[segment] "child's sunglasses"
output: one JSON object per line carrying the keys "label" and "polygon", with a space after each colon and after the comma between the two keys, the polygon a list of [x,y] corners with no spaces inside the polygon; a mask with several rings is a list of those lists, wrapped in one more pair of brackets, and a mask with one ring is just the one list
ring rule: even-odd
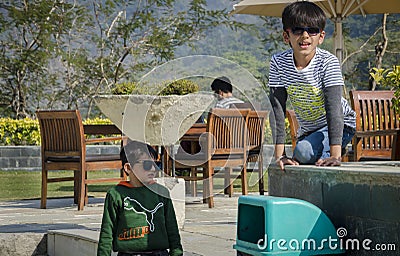
{"label": "child's sunglasses", "polygon": [[139,160],[135,162],[135,164],[137,163],[141,163],[143,165],[143,169],[146,171],[150,171],[154,165],[155,170],[158,171],[161,169],[161,163],[160,161],[144,160]]}
{"label": "child's sunglasses", "polygon": [[305,31],[311,36],[315,36],[320,33],[320,29],[317,27],[295,27],[290,29],[294,35],[302,35],[304,32]]}

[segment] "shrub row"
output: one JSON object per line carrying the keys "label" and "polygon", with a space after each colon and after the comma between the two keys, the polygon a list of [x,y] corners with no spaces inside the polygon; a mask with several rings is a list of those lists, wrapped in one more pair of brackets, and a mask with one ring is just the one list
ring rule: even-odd
{"label": "shrub row", "polygon": [[[9,118],[0,118],[0,146],[23,145],[40,145],[40,132],[39,127],[38,120],[28,118],[17,120]],[[107,119],[93,118],[95,119],[88,119],[83,121],[84,124],[111,124],[111,120]]]}

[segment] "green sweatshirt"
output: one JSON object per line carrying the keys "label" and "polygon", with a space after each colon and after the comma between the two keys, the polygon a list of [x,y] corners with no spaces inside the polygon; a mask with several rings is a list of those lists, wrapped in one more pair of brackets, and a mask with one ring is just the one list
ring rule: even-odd
{"label": "green sweatshirt", "polygon": [[169,191],[164,187],[156,183],[141,187],[132,187],[129,182],[122,182],[109,190],[106,197],[99,241],[97,255],[100,256],[110,256],[112,251],[123,252],[147,251],[169,249],[169,255],[174,256],[183,255],[183,251],[173,205],[169,195]]}

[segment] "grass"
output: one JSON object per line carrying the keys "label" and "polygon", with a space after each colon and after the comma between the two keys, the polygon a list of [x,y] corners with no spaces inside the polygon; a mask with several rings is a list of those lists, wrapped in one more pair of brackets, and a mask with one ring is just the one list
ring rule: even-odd
{"label": "grass", "polygon": [[[6,200],[29,199],[39,199],[41,194],[41,171],[0,171],[0,187],[2,188],[0,191],[0,200],[4,201]],[[48,198],[69,197],[73,197],[73,182],[71,181],[64,182],[50,183],[48,185]],[[105,196],[107,190],[116,183],[103,183],[97,184],[89,185],[89,196]],[[98,171],[87,174],[92,178],[116,177],[118,171]],[[48,177],[66,177],[74,175],[72,171],[58,171],[54,172],[50,172]]]}
{"label": "grass", "polygon": [[[0,201],[27,199],[40,199],[41,189],[41,171],[0,171]],[[73,182],[71,181],[64,182],[50,183],[48,185],[48,198],[73,197]],[[108,189],[115,185],[115,183],[103,183],[97,184],[89,185],[89,196],[104,197]],[[97,171],[88,173],[90,178],[95,178],[116,177],[118,171]],[[56,172],[50,172],[48,177],[58,177],[73,176],[73,171],[58,171]],[[234,192],[241,193],[241,183],[240,179],[236,179],[233,184]],[[223,179],[215,179],[215,188],[218,189],[223,187]],[[249,192],[258,192],[258,183],[255,184],[249,187]],[[265,190],[267,190],[267,176],[265,173],[264,178]],[[248,173],[250,183],[254,183],[254,180],[250,178],[251,173]],[[199,187],[201,187],[201,182],[199,182]]]}

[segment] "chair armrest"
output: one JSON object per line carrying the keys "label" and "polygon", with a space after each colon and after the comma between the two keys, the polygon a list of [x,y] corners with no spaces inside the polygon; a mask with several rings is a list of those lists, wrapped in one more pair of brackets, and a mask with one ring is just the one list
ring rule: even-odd
{"label": "chair armrest", "polygon": [[398,131],[397,129],[389,129],[387,130],[382,130],[364,131],[356,131],[355,135],[353,136],[360,138],[368,137],[379,136],[385,136],[396,135]]}

